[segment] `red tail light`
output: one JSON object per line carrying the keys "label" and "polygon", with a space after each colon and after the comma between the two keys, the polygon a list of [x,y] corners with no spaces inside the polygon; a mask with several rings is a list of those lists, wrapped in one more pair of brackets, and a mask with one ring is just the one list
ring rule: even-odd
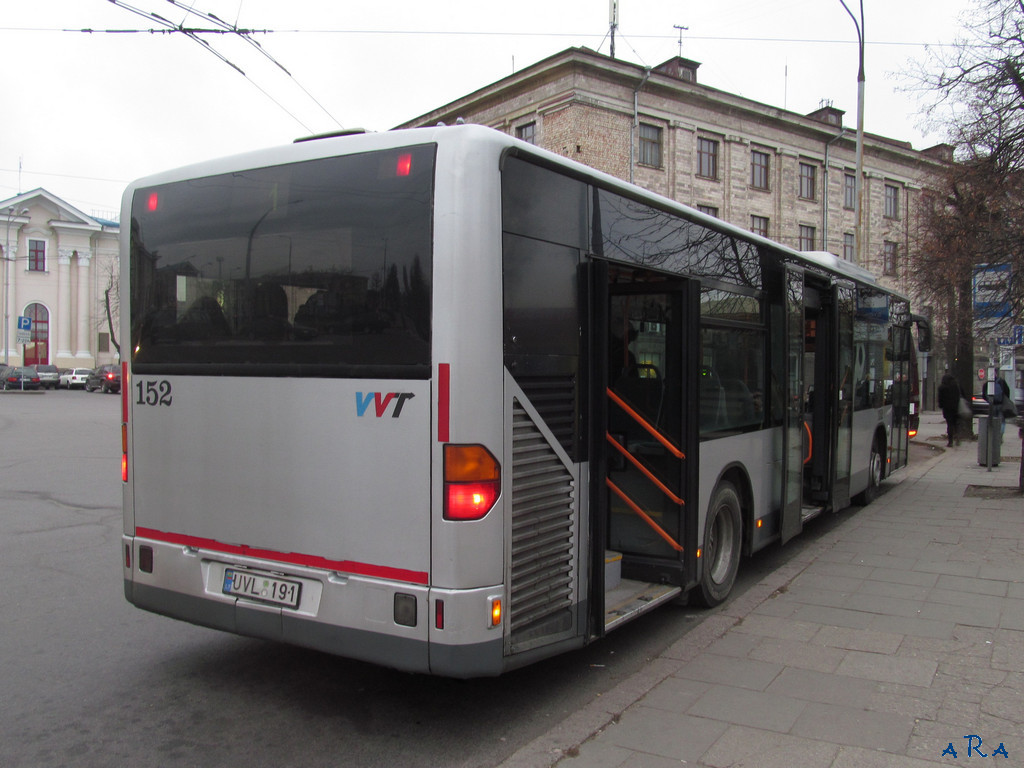
{"label": "red tail light", "polygon": [[444,519],[465,521],[482,519],[495,504],[500,494],[500,466],[492,454],[482,445],[445,445],[444,450],[445,500]]}

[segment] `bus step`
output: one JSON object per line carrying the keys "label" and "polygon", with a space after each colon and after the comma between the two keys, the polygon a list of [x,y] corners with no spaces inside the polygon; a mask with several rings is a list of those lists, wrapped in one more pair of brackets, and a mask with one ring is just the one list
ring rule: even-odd
{"label": "bus step", "polygon": [[801,522],[804,523],[816,517],[824,511],[824,507],[814,506],[803,506],[801,512]]}
{"label": "bus step", "polygon": [[605,632],[609,631],[631,620],[680,595],[683,591],[679,586],[641,582],[623,578],[618,587],[605,592]]}

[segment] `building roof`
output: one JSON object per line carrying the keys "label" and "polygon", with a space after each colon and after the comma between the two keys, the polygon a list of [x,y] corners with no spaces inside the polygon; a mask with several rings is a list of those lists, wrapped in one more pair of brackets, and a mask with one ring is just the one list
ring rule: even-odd
{"label": "building roof", "polygon": [[[700,63],[689,59],[674,57],[652,68],[608,56],[586,47],[574,47],[563,50],[396,127],[400,129],[433,125],[439,122],[451,123],[460,117],[481,111],[493,103],[508,99],[512,93],[529,88],[537,80],[559,76],[565,70],[584,67],[612,81],[617,81],[633,90],[643,81],[645,89],[660,89],[680,99],[698,99],[712,101],[731,110],[754,113],[787,124],[789,129],[833,134],[843,128],[842,119],[845,112],[830,105],[821,107],[806,115],[756,101],[700,83],[696,74]],[[951,152],[947,145],[941,144],[925,150],[914,150],[910,142],[865,132],[865,139],[877,149],[922,155],[929,160],[943,162]]]}
{"label": "building roof", "polygon": [[52,211],[51,223],[55,224],[100,231],[119,231],[119,223],[117,222],[88,215],[62,199],[42,188],[37,188],[0,202],[0,210],[6,211],[12,208],[18,209],[31,205],[40,205]]}

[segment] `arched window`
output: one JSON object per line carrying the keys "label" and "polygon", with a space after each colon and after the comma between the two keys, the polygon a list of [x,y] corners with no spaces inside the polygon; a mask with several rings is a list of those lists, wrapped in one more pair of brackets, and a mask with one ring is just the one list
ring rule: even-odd
{"label": "arched window", "polygon": [[25,346],[25,356],[24,365],[29,366],[37,364],[49,364],[49,312],[44,305],[37,303],[32,303],[25,310],[24,315],[31,319],[31,342]]}

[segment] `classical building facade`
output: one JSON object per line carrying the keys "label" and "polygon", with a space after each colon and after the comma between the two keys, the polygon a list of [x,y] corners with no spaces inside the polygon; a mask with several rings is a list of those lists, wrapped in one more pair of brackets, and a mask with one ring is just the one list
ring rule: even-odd
{"label": "classical building facade", "polygon": [[[0,202],[2,231],[4,340],[2,346],[3,359],[11,365],[51,364],[62,368],[93,367],[119,360],[115,342],[118,325],[118,223],[90,217],[44,189],[37,189]],[[32,322],[27,343],[19,343],[17,319],[26,317]],[[108,322],[108,303],[112,322]]]}
{"label": "classical building facade", "polygon": [[[405,128],[463,121],[488,125],[801,250],[826,250],[849,260],[855,260],[856,130],[843,124],[844,111],[826,105],[807,116],[763,104],[700,84],[697,75],[699,63],[678,56],[652,69],[576,47],[557,54],[398,127]],[[904,258],[914,241],[915,206],[931,175],[953,158],[946,144],[918,152],[908,143],[866,133],[863,146],[863,241],[858,262],[896,290],[908,291]]]}

